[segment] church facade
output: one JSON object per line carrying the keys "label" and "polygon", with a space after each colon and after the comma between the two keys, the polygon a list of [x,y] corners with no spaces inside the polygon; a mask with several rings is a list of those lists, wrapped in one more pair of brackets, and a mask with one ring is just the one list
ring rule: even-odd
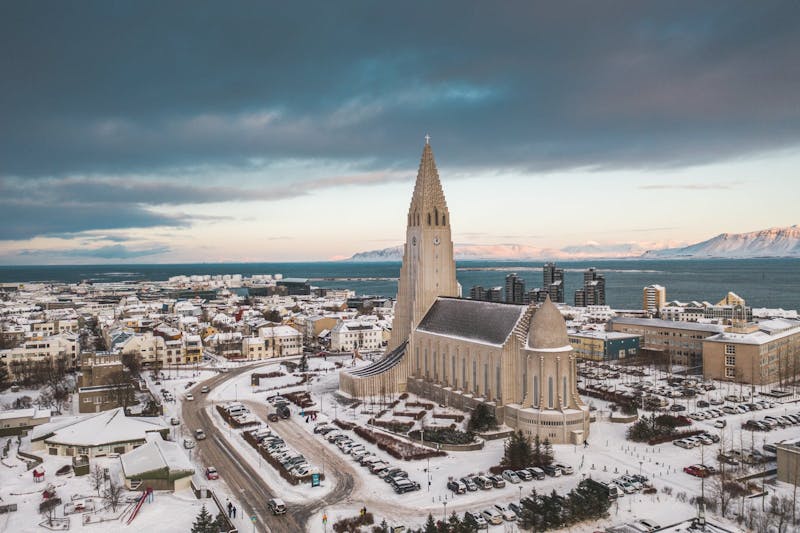
{"label": "church facade", "polygon": [[554,443],[582,443],[589,434],[589,410],[577,393],[576,357],[568,340],[565,321],[557,308],[549,299],[539,307],[461,299],[455,273],[449,214],[430,145],[426,142],[407,220],[407,234],[391,341],[385,357],[373,364],[340,375],[340,391],[355,397],[379,396],[409,390],[443,404],[468,409],[481,402],[493,407],[498,420],[531,436],[547,437]]}

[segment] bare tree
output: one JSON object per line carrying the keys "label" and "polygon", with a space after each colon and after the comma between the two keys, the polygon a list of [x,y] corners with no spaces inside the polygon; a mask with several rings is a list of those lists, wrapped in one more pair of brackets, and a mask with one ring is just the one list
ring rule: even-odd
{"label": "bare tree", "polygon": [[58,507],[61,503],[61,499],[54,497],[43,501],[39,506],[39,511],[42,516],[47,520],[49,526],[52,526],[54,520],[56,516],[56,512]]}
{"label": "bare tree", "polygon": [[125,408],[132,404],[133,396],[132,386],[130,378],[127,372],[123,371],[117,371],[111,373],[106,380],[107,384],[111,387],[110,393],[118,406]]}
{"label": "bare tree", "polygon": [[97,491],[98,496],[100,496],[101,490],[105,485],[105,473],[103,468],[99,465],[95,464],[93,469],[90,472],[90,483],[93,488]]}
{"label": "bare tree", "polygon": [[771,515],[773,522],[777,529],[777,533],[786,533],[790,524],[792,511],[794,504],[791,498],[784,496],[780,498],[776,496],[771,496],[768,512]]}
{"label": "bare tree", "polygon": [[121,500],[123,489],[122,485],[118,485],[110,481],[108,488],[104,492],[103,496],[104,500],[107,505],[111,506],[113,512],[116,512],[118,506]]}

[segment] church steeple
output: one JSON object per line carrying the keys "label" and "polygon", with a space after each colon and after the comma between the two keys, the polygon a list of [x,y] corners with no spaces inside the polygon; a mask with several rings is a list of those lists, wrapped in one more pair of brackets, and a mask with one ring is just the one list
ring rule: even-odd
{"label": "church steeple", "polygon": [[398,294],[389,349],[398,346],[409,337],[410,333],[438,296],[458,296],[459,292],[455,272],[449,213],[428,135],[426,140],[408,213],[406,240],[398,287]]}
{"label": "church steeple", "polygon": [[408,216],[408,226],[446,226],[449,219],[447,206],[431,146],[428,141],[430,137],[426,136],[426,143],[423,150]]}

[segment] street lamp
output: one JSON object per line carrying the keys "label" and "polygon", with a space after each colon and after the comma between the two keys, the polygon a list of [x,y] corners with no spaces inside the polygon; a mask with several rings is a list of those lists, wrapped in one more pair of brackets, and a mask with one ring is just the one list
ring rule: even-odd
{"label": "street lamp", "polygon": [[444,511],[443,516],[443,523],[446,523],[447,521],[447,517],[446,510],[447,502],[446,498],[443,502]]}

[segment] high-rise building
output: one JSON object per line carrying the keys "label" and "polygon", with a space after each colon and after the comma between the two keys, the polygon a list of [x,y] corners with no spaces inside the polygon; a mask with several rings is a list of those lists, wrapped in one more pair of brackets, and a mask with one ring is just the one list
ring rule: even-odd
{"label": "high-rise building", "polygon": [[518,277],[516,273],[512,273],[507,275],[505,279],[505,302],[510,303],[522,304],[525,303],[526,296],[525,291],[525,284],[524,280]]}
{"label": "high-rise building", "polygon": [[545,263],[543,270],[543,288],[548,291],[551,301],[559,303],[564,303],[564,270],[556,267],[556,263]]}
{"label": "high-rise building", "polygon": [[662,307],[664,307],[666,303],[666,288],[660,285],[655,284],[644,287],[643,292],[643,310],[647,311],[653,315],[657,315]]}
{"label": "high-rise building", "polygon": [[549,293],[547,290],[540,288],[534,288],[527,292],[526,299],[528,303],[543,303],[546,299]]}
{"label": "high-rise building", "polygon": [[477,285],[470,288],[470,299],[477,300],[486,300],[486,290],[483,286]]}
{"label": "high-rise building", "polygon": [[575,295],[575,307],[584,307],[590,305],[605,305],[605,279],[603,275],[597,273],[596,268],[592,267],[583,272],[583,288],[576,290]]}
{"label": "high-rise building", "polygon": [[503,302],[503,287],[496,287],[490,288],[486,290],[485,300],[492,302]]}

